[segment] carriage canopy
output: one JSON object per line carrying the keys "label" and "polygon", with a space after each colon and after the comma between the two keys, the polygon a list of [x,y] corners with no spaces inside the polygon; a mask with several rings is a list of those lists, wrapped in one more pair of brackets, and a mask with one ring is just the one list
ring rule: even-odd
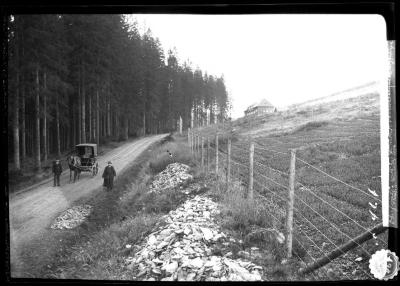
{"label": "carriage canopy", "polygon": [[84,144],[80,144],[76,145],[76,151],[78,156],[84,158],[96,157],[97,155],[97,144],[86,143]]}

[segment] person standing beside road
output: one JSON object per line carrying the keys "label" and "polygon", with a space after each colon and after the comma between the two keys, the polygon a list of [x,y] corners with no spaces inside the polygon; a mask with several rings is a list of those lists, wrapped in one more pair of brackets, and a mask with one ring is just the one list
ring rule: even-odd
{"label": "person standing beside road", "polygon": [[60,176],[62,172],[62,167],[59,160],[58,159],[54,162],[52,170],[54,174],[54,183],[53,187],[60,186]]}
{"label": "person standing beside road", "polygon": [[115,175],[116,177],[116,172],[110,160],[108,163],[108,166],[105,167],[102,177],[104,178],[103,186],[106,187],[107,191],[112,190],[113,186],[113,182]]}

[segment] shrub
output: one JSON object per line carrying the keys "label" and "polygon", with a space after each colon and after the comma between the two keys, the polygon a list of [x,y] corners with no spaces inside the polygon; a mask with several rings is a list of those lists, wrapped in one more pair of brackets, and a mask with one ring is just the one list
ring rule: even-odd
{"label": "shrub", "polygon": [[186,195],[174,189],[168,189],[170,190],[165,190],[161,193],[157,193],[153,192],[151,193],[147,193],[143,196],[138,199],[135,203],[137,208],[145,208],[142,210],[146,213],[166,213],[175,208],[184,201]]}
{"label": "shrub", "polygon": [[295,133],[303,131],[310,131],[310,130],[318,128],[323,126],[328,125],[328,121],[311,121],[295,129],[292,133]]}
{"label": "shrub", "polygon": [[[150,169],[154,175],[164,170],[166,166],[172,163],[177,162],[189,165],[194,165],[194,162],[188,146],[184,143],[175,141],[176,142],[169,142],[160,146],[153,151],[153,154],[149,164]],[[172,155],[172,159],[167,152],[167,149]]]}
{"label": "shrub", "polygon": [[306,115],[307,113],[307,111],[306,110],[302,110],[295,113],[298,115]]}

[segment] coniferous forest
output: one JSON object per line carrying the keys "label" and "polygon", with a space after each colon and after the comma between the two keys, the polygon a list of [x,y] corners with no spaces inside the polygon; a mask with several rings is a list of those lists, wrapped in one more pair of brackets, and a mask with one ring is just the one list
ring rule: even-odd
{"label": "coniferous forest", "polygon": [[128,23],[124,15],[37,14],[39,15],[11,15],[8,19],[8,135],[8,153],[15,169],[18,171],[26,158],[33,158],[37,169],[41,169],[41,163],[51,154],[60,155],[80,143],[96,143],[100,145],[110,140],[125,140],[131,137],[176,131],[179,118],[182,118],[184,130],[190,126],[192,121],[194,126],[205,125],[207,113],[211,122],[220,122],[226,119],[230,105],[223,77],[216,77],[194,68],[187,62],[181,65],[176,52],[169,49],[167,59],[158,39],[149,30],[141,35],[137,24]]}

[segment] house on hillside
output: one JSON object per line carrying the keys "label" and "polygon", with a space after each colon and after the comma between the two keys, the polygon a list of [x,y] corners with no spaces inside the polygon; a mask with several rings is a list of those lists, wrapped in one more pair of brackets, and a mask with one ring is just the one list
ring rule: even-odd
{"label": "house on hillside", "polygon": [[277,110],[274,106],[265,99],[264,99],[259,102],[251,105],[244,111],[246,117],[247,116],[256,115],[256,116],[271,113],[276,112]]}

